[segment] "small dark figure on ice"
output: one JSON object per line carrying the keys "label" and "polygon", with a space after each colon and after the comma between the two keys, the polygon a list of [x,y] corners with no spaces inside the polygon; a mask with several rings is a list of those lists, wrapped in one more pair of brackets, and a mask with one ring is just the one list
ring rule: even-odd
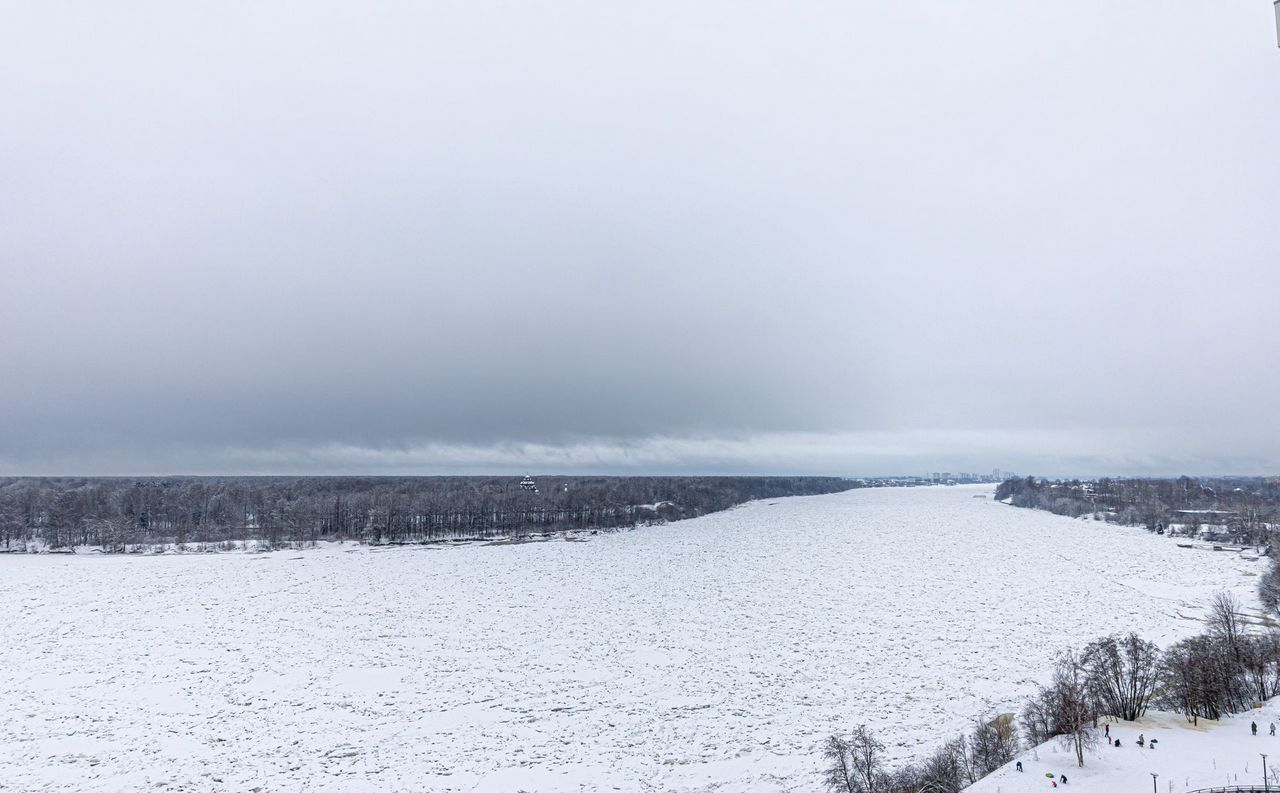
{"label": "small dark figure on ice", "polygon": [[1016,762],[1016,770],[1019,772],[1023,772],[1023,766],[1021,761],[1020,760]]}
{"label": "small dark figure on ice", "polygon": [[1251,729],[1252,735],[1256,736],[1257,732],[1257,726],[1256,722],[1252,722],[1251,725]]}

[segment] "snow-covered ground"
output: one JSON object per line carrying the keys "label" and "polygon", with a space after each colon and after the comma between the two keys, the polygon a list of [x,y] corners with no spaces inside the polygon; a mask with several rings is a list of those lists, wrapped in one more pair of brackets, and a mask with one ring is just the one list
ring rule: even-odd
{"label": "snow-covered ground", "polygon": [[920,755],[988,709],[1010,709],[1044,673],[1059,647],[1132,627],[1159,641],[1198,631],[1202,603],[1219,588],[1231,588],[1249,603],[1260,564],[1233,554],[1186,549],[1149,533],[1005,506],[983,497],[989,486],[866,490],[753,504],[696,520],[573,541],[374,550],[354,547],[259,555],[0,557],[0,790],[230,790],[293,791],[735,791],[814,790],[820,738],[864,721],[877,730],[896,760]]}
{"label": "snow-covered ground", "polygon": [[[1271,790],[1280,790],[1280,701],[1273,699],[1261,708],[1217,721],[1201,720],[1194,726],[1179,714],[1151,711],[1137,722],[1112,722],[1110,731],[1122,743],[1118,748],[1099,741],[1095,749],[1086,752],[1085,767],[1077,767],[1073,750],[1054,740],[1019,755],[1025,770],[1019,774],[1013,762],[969,788],[967,793],[1068,793],[1073,790],[1083,793],[1176,793],[1213,787],[1263,785],[1262,752],[1267,754],[1267,774]],[[1137,747],[1136,738],[1157,739],[1159,748]],[[1069,782],[1053,786],[1065,772]],[[1259,725],[1256,737],[1249,728],[1253,721]],[[1269,727],[1275,722],[1278,735],[1271,737]]]}

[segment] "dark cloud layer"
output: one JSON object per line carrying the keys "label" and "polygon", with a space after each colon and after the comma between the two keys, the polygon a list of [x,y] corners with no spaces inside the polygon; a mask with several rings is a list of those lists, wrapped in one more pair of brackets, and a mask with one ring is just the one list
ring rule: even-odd
{"label": "dark cloud layer", "polygon": [[0,275],[0,472],[419,472],[536,469],[884,472],[999,465],[1046,472],[1276,471],[1280,464],[1277,298],[1280,294],[1280,62],[1267,3],[986,3],[946,4],[591,3],[342,5],[32,4],[7,8],[0,37]]}

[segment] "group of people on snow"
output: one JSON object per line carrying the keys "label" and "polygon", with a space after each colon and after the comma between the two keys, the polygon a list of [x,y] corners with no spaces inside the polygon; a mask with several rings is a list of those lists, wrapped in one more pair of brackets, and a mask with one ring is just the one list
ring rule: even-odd
{"label": "group of people on snow", "polygon": [[[1152,738],[1148,745],[1144,733],[1140,733],[1136,742],[1138,747],[1142,748],[1149,745],[1150,749],[1155,749],[1159,739]],[[1109,745],[1116,747],[1122,746],[1118,736],[1113,740],[1110,734],[1110,724],[1106,724],[1104,731],[1104,738]]]}
{"label": "group of people on snow", "polygon": [[[1057,779],[1052,782],[1054,787],[1057,787],[1059,781],[1060,782],[1065,785],[1068,781],[1065,774],[1058,774]],[[1016,762],[1015,768],[1019,773],[1023,772],[1023,765],[1021,760]],[[1045,775],[1053,781],[1054,776],[1051,772]]]}
{"label": "group of people on snow", "polygon": [[[1145,734],[1140,733],[1136,741],[1138,748],[1148,747],[1155,750],[1158,740],[1154,737],[1148,743],[1145,738]],[[1121,747],[1121,740],[1117,737],[1113,739],[1110,733],[1110,723],[1104,727],[1104,738],[1110,746]],[[1052,783],[1055,788],[1059,782],[1065,785],[1068,777],[1060,774]],[[1269,735],[1276,736],[1276,725],[1274,721],[1269,724]],[[1258,725],[1255,720],[1251,725],[1251,733],[1256,736],[1258,732]],[[1024,771],[1022,761],[1018,760],[1015,765],[1016,771],[1020,773]],[[1053,774],[1047,774],[1048,778],[1053,779]]]}

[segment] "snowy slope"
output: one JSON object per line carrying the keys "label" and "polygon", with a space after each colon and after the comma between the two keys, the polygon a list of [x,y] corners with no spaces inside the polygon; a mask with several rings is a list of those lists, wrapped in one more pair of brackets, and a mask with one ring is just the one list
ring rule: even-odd
{"label": "snowy slope", "polygon": [[[1025,771],[1019,774],[1012,763],[968,788],[968,793],[1066,793],[1141,793],[1153,790],[1152,772],[1158,775],[1154,782],[1157,793],[1177,793],[1217,786],[1263,785],[1262,753],[1268,753],[1267,769],[1272,789],[1280,789],[1280,735],[1270,736],[1269,725],[1274,722],[1280,734],[1280,700],[1271,700],[1262,708],[1216,722],[1202,719],[1195,727],[1179,714],[1150,711],[1141,721],[1112,723],[1111,732],[1122,741],[1119,748],[1100,742],[1094,751],[1086,753],[1085,767],[1077,768],[1073,751],[1053,740],[1019,756]],[[1137,736],[1158,739],[1158,749],[1139,748],[1136,743]],[[1067,775],[1068,783],[1055,789],[1047,774]],[[1257,736],[1251,735],[1250,723],[1256,721],[1260,728]]]}
{"label": "snowy slope", "polygon": [[700,519],[570,542],[377,550],[354,548],[262,555],[0,558],[0,790],[130,791],[165,783],[168,790],[379,791],[813,790],[819,739],[863,720],[876,729],[897,759],[920,755],[989,707],[1008,708],[1029,692],[1059,646],[1135,626],[1157,641],[1197,631],[1201,603],[1217,588],[1232,587],[1249,603],[1259,565],[1231,554],[1187,550],[1142,531],[1071,520],[973,497],[989,487],[879,489],[757,503]]}

